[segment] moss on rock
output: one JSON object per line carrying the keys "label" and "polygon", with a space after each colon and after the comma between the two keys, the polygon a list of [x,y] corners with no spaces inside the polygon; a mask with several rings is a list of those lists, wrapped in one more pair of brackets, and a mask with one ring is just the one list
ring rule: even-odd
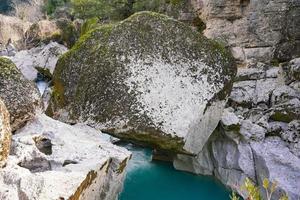
{"label": "moss on rock", "polygon": [[[160,149],[165,149],[176,152],[187,153],[183,148],[185,141],[184,137],[189,133],[189,129],[195,121],[192,122],[190,116],[182,117],[186,109],[191,109],[196,104],[199,111],[195,115],[200,117],[207,102],[223,101],[227,98],[232,86],[232,81],[236,71],[234,60],[228,50],[222,45],[206,38],[188,26],[167,16],[151,12],[141,12],[133,15],[127,19],[119,23],[101,26],[90,31],[83,35],[70,51],[60,57],[53,75],[54,91],[48,113],[67,122],[74,122],[83,121],[88,123],[121,138],[151,145]],[[181,118],[188,121],[182,123],[186,130],[178,124]],[[179,97],[183,92],[187,92],[186,96]],[[162,98],[156,96],[162,94],[166,95]],[[167,123],[163,115],[170,119]],[[152,101],[151,96],[158,99]],[[190,102],[186,103],[185,97]],[[178,94],[173,93],[176,89]],[[180,129],[181,134],[176,130]]]}
{"label": "moss on rock", "polygon": [[38,90],[35,85],[31,82],[25,79],[25,78],[17,68],[14,63],[10,60],[6,58],[0,57],[0,98],[2,98],[10,114],[10,118],[12,130],[14,131],[22,126],[29,120],[33,118],[37,110],[40,106],[40,96]]}

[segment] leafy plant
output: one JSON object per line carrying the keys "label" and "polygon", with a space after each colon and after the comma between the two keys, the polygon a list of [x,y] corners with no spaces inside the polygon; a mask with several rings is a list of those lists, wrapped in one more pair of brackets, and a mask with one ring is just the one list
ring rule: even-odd
{"label": "leafy plant", "polygon": [[[247,179],[246,177],[245,182],[241,189],[247,192],[247,195],[246,200],[263,200],[263,198],[260,192],[259,187],[255,186],[255,185],[248,177]],[[268,179],[265,178],[263,181],[263,188],[265,189],[266,193],[266,199],[264,200],[271,200],[272,196],[276,189],[278,185],[278,184],[275,180],[272,184]],[[239,200],[239,198],[235,192],[232,192],[231,196],[230,197],[231,200]],[[288,196],[286,195],[284,195],[280,197],[279,200],[288,200]]]}
{"label": "leafy plant", "polygon": [[89,19],[84,22],[81,27],[81,31],[80,35],[82,36],[83,35],[89,31],[97,27],[97,26],[99,22],[98,18],[94,17],[94,18]]}

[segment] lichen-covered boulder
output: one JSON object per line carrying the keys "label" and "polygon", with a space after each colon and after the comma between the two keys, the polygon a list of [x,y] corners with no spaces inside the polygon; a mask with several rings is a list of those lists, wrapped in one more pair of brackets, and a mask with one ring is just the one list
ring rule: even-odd
{"label": "lichen-covered boulder", "polygon": [[9,114],[2,100],[0,98],[0,168],[1,168],[6,165],[6,160],[9,154],[11,141],[11,131],[9,118]]}
{"label": "lichen-covered boulder", "polygon": [[67,122],[74,122],[83,121],[115,136],[141,143],[145,143],[161,149],[196,154],[201,151],[208,138],[219,122],[227,97],[231,90],[233,77],[236,73],[236,68],[230,53],[221,45],[204,37],[184,24],[166,16],[150,12],[142,12],[134,15],[119,24],[100,27],[84,35],[81,39],[70,51],[60,58],[54,72],[54,91],[52,101],[46,113]]}
{"label": "lichen-covered boulder", "polygon": [[39,92],[34,83],[27,80],[25,78],[17,68],[14,63],[10,60],[6,58],[0,57],[0,98],[2,98],[10,114],[10,122],[12,130],[13,131],[23,126],[26,122],[34,117],[35,113],[39,110],[41,103]]}

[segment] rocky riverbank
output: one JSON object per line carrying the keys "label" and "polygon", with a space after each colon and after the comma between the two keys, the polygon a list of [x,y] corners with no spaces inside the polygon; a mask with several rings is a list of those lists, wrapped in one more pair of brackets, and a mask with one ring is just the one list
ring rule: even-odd
{"label": "rocky riverbank", "polygon": [[[300,198],[300,82],[300,32],[299,1],[284,0],[246,1],[189,0],[176,16],[181,22],[164,15],[151,12],[138,13],[121,22],[104,25],[97,25],[74,44],[79,36],[81,21],[66,19],[43,20],[32,24],[1,15],[0,27],[8,27],[0,30],[0,41],[12,39],[16,47],[26,49],[0,58],[0,97],[6,106],[0,104],[0,166],[4,167],[0,172],[0,184],[6,187],[0,194],[7,199],[38,198],[43,199],[60,197],[83,199],[102,194],[108,195],[95,198],[116,198],[112,194],[121,187],[126,163],[130,155],[126,150],[114,146],[104,141],[100,133],[87,127],[82,129],[56,121],[42,114],[46,108],[48,115],[69,124],[84,123],[123,139],[155,148],[158,153],[173,161],[175,168],[193,173],[214,175],[226,185],[245,197],[246,193],[241,188],[247,176],[262,189],[264,177],[279,184],[272,198],[277,199],[284,193],[292,200]],[[52,88],[41,98],[34,84],[38,73],[46,78]],[[75,173],[68,181],[70,188],[58,188],[48,174],[57,174],[60,182],[67,173]],[[99,160],[83,155],[84,151],[87,155],[94,154],[104,158]],[[87,141],[79,153],[74,146],[82,145],[80,141]],[[57,192],[51,194],[46,190],[48,186]],[[51,146],[52,155],[46,155],[49,150],[43,148]],[[100,181],[95,185],[91,183],[90,178]],[[10,143],[11,130],[16,133]],[[24,185],[31,185],[30,190],[26,191]],[[199,26],[193,28],[182,22]],[[90,191],[96,188],[99,193],[95,194]],[[7,109],[10,114],[10,127],[8,120]],[[8,157],[8,151],[10,144],[12,151]],[[70,47],[69,52],[62,44]]]}
{"label": "rocky riverbank", "polygon": [[[109,200],[117,198],[122,189],[126,165],[132,154],[125,149],[115,146],[102,133],[84,125],[71,126],[52,119],[43,114],[42,98],[34,82],[39,72],[34,68],[34,64],[41,63],[43,71],[47,71],[51,74],[61,51],[67,49],[55,43],[51,43],[48,45],[26,51],[17,52],[14,57],[6,58],[0,57],[0,107],[0,199],[6,200],[27,199],[75,199],[105,199]],[[10,59],[17,63],[16,66]]]}
{"label": "rocky riverbank", "polygon": [[44,115],[38,115],[31,122],[21,129],[13,136],[11,152],[6,165],[0,172],[0,196],[2,200],[23,199],[105,199],[109,200],[117,197],[122,188],[122,184],[124,177],[124,170],[130,157],[130,152],[122,148],[117,147],[105,140],[98,131],[94,131],[87,127],[73,127],[54,120]]}

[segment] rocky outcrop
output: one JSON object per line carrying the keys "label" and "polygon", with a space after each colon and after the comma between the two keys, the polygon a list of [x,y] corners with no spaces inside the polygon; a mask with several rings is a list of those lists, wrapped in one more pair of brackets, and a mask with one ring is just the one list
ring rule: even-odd
{"label": "rocky outcrop", "polygon": [[51,79],[52,78],[52,74],[56,65],[59,56],[66,52],[67,48],[66,47],[55,42],[50,42],[50,43],[46,45],[42,45],[38,47],[27,50],[24,50],[17,52],[15,56],[9,58],[16,64],[16,65],[18,69],[22,72],[26,79],[31,80],[36,80],[38,72],[42,74],[45,78]]}
{"label": "rocky outcrop", "polygon": [[231,47],[235,58],[243,64],[252,60],[267,62],[287,61],[293,58],[300,56],[300,19],[299,15],[300,11],[300,1],[280,0],[253,1],[247,0],[234,0],[230,1],[208,0],[191,0],[199,16],[204,22],[206,26],[204,33],[208,38],[214,38],[223,41]]}
{"label": "rocky outcrop", "polygon": [[96,199],[107,200],[116,199],[122,187],[126,167],[127,163],[130,158],[130,152],[123,148],[118,147],[106,141],[99,131],[92,130],[83,126],[77,127],[73,127],[54,120],[44,115],[38,115],[35,119],[20,130],[13,136],[12,145],[12,152],[8,159],[7,166],[0,170],[0,199],[4,200],[33,199],[46,200],[69,199],[80,200]]}
{"label": "rocky outcrop", "polygon": [[27,48],[31,48],[36,46],[41,42],[48,40],[50,40],[60,34],[60,30],[57,26],[55,22],[56,21],[42,20],[31,25],[26,32],[24,37],[24,41],[26,45]]}
{"label": "rocky outcrop", "polygon": [[31,25],[29,29],[26,32],[24,37],[24,41],[27,48],[31,48],[39,46],[42,43],[47,44],[51,41],[55,41],[68,47],[71,48],[78,39],[80,34],[80,23],[79,26],[75,23],[79,21],[78,20],[73,22],[67,19],[63,19],[51,20],[53,21],[46,20],[42,20],[35,23]]}
{"label": "rocky outcrop", "polygon": [[3,15],[0,14],[0,43],[4,44],[8,44],[7,43],[10,38],[17,48],[20,48],[24,46],[23,43],[23,38],[26,31],[29,28],[30,24],[29,22],[23,21],[20,19],[16,17],[7,16]]}
{"label": "rocky outcrop", "polygon": [[4,167],[6,165],[6,161],[10,151],[11,137],[11,132],[9,114],[2,100],[0,98],[0,168]]}
{"label": "rocky outcrop", "polygon": [[6,58],[0,57],[0,98],[2,98],[10,114],[10,120],[12,131],[14,131],[19,128],[23,126],[27,121],[33,118],[36,113],[40,108],[40,96],[38,91],[36,87],[33,82],[26,80],[25,78],[17,68],[12,61]]}
{"label": "rocky outcrop", "polygon": [[278,199],[285,191],[287,193],[290,199],[299,199],[300,193],[299,183],[300,175],[300,159],[292,153],[290,151],[285,142],[283,142],[280,138],[276,137],[268,137],[264,142],[254,143],[251,144],[253,151],[254,158],[258,184],[262,185],[264,177],[270,180],[276,180],[278,183],[278,189],[274,195],[274,198]]}
{"label": "rocky outcrop", "polygon": [[10,6],[12,7],[12,11],[8,14],[20,18],[18,19],[23,19],[21,20],[31,22],[33,23],[40,20],[45,17],[44,15],[45,10],[44,6],[46,2],[43,0],[3,0],[6,1],[10,1]]}
{"label": "rocky outcrop", "polygon": [[48,108],[47,113],[57,118],[71,123],[83,121],[115,136],[140,143],[149,144],[160,149],[196,154],[200,151],[210,135],[217,125],[221,115],[236,72],[235,65],[230,54],[221,45],[202,36],[184,24],[160,14],[148,12],[141,12],[116,25],[100,27],[86,35],[67,53],[59,59],[54,74],[54,90],[51,104]]}
{"label": "rocky outcrop", "polygon": [[292,75],[298,68],[297,59],[288,62],[276,67],[260,63],[250,66],[252,68],[242,68],[238,69],[236,80],[226,108],[220,123],[201,153],[196,157],[190,157],[182,155],[178,155],[174,162],[175,168],[189,171],[200,174],[209,174],[214,175],[225,184],[238,191],[241,195],[245,196],[245,191],[241,190],[240,186],[244,184],[245,178],[249,178],[262,188],[264,178],[278,182],[278,188],[272,198],[277,199],[283,194],[287,193],[290,199],[298,199],[300,196],[299,182],[300,152],[300,123],[299,119],[300,105],[299,107],[300,93],[299,80]]}

